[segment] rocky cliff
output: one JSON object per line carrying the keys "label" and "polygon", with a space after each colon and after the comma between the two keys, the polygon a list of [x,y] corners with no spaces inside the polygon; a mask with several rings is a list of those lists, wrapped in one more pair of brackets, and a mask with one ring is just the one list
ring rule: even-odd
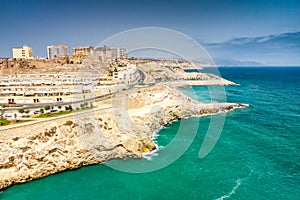
{"label": "rocky cliff", "polygon": [[[111,99],[112,108],[108,109],[95,109],[90,112],[67,117],[61,117],[48,121],[0,131],[0,189],[3,189],[11,185],[28,181],[66,170],[72,170],[87,165],[102,163],[111,159],[134,158],[141,158],[143,153],[155,149],[156,147],[152,139],[154,131],[174,120],[191,116],[214,113],[229,110],[240,107],[244,107],[244,105],[235,103],[205,104],[194,101],[177,90],[164,86],[155,86],[155,87],[135,89],[130,92],[120,93]],[[103,102],[98,102],[95,106],[99,106]]]}

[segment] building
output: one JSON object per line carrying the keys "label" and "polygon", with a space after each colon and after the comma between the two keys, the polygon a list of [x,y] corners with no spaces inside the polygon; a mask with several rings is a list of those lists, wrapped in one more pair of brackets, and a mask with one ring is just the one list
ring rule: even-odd
{"label": "building", "polygon": [[102,60],[107,60],[111,58],[112,58],[112,53],[109,47],[105,46],[101,47],[99,47],[95,49],[94,54],[94,56],[98,57]]}
{"label": "building", "polygon": [[4,75],[0,75],[0,104],[25,104],[46,103],[67,102],[71,102],[93,98],[95,95],[95,88],[98,83],[98,76],[93,74],[86,73],[88,74],[81,73],[79,78],[78,73],[58,73],[56,74],[20,74]]}
{"label": "building", "polygon": [[110,48],[104,45],[103,47],[99,47],[95,49],[94,54],[96,56],[100,57],[102,61],[112,60],[120,58],[127,58],[127,52],[126,48]]}
{"label": "building", "polygon": [[73,55],[71,56],[69,56],[69,63],[74,64],[80,64],[84,63],[84,62],[89,55],[93,53],[94,47],[90,46],[86,46],[82,47],[80,46],[78,47],[73,48]]}
{"label": "building", "polygon": [[112,51],[112,56],[115,58],[127,58],[127,52],[126,48],[113,48]]}
{"label": "building", "polygon": [[73,48],[73,56],[87,56],[92,52],[94,48],[91,46],[86,46],[82,47],[81,46]]}
{"label": "building", "polygon": [[55,45],[47,46],[47,51],[48,59],[53,59],[57,57],[61,57],[68,56],[68,47],[66,45],[62,44],[58,45]]}
{"label": "building", "polygon": [[116,71],[112,73],[112,80],[117,83],[133,84],[137,82],[138,79],[139,81],[139,74],[138,72],[135,64],[128,64],[126,65],[121,65],[116,68],[117,69]]}
{"label": "building", "polygon": [[[16,104],[20,105],[27,104],[52,103],[74,103],[81,101],[92,99],[98,96],[118,91],[124,89],[120,86],[117,87],[113,84],[124,84],[124,88],[126,88],[128,84],[136,84],[139,80],[139,73],[136,67],[136,64],[127,64],[118,66],[116,71],[111,75],[105,74],[98,74],[93,72],[57,72],[42,74],[43,73],[33,74],[22,74],[18,73],[14,74],[0,74],[0,104],[8,105],[11,104]],[[1,60],[5,62],[9,60]]]}
{"label": "building", "polygon": [[12,51],[14,60],[15,59],[33,59],[33,53],[32,48],[31,48],[27,46],[23,46],[22,48],[13,48]]}
{"label": "building", "polygon": [[13,60],[9,58],[0,58],[0,69],[3,68],[9,68],[14,66]]}

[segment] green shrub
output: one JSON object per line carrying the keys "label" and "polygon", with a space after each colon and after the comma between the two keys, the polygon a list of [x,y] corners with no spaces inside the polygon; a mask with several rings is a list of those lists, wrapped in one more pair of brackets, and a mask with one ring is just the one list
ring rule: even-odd
{"label": "green shrub", "polygon": [[17,110],[19,111],[18,112],[22,114],[23,113],[26,111],[22,108]]}
{"label": "green shrub", "polygon": [[50,106],[48,105],[47,105],[43,108],[46,110],[50,110]]}

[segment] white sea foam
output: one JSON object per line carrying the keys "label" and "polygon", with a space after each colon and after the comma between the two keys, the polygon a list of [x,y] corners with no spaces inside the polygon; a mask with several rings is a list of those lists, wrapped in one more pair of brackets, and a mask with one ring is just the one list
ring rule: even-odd
{"label": "white sea foam", "polygon": [[152,160],[153,155],[154,156],[158,156],[158,152],[157,154],[158,150],[156,148],[155,150],[148,152],[142,154],[143,158],[144,158],[148,160]]}
{"label": "white sea foam", "polygon": [[234,193],[235,195],[235,192],[239,187],[241,185],[241,181],[239,178],[236,182],[236,184],[228,194],[222,196],[222,197],[216,199],[218,200],[222,200],[230,198]]}
{"label": "white sea foam", "polygon": [[159,131],[160,131],[165,127],[162,127],[153,132],[152,139],[155,140],[159,135]]}

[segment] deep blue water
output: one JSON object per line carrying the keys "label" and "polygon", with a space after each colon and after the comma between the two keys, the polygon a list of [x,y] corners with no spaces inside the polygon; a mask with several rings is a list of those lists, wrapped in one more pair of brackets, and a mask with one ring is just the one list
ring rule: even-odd
{"label": "deep blue water", "polygon": [[[183,124],[187,127],[199,126],[197,133],[193,141],[190,137],[192,129],[186,128],[180,132],[184,135],[175,140],[179,146],[181,142],[191,140],[192,144],[182,156],[173,163],[162,169],[147,173],[126,173],[112,169],[105,165],[90,166],[73,171],[58,174],[24,184],[13,186],[0,194],[0,199],[121,199],[249,199],[299,199],[300,189],[300,127],[299,123],[300,111],[300,67],[252,68],[223,67],[219,69],[223,77],[241,85],[226,87],[227,102],[238,102],[250,104],[248,108],[236,110],[226,114],[226,120],[220,138],[211,152],[205,158],[199,159],[199,150],[209,126],[212,116],[186,119],[174,122],[159,131],[156,141],[161,148],[153,158],[145,163],[160,162],[173,156],[176,152],[169,151],[165,148],[178,132],[179,127]],[[189,95],[195,94],[198,100],[206,102],[224,101],[217,98],[211,100],[206,86],[181,89]],[[209,90],[218,90],[218,88],[210,87]]]}

